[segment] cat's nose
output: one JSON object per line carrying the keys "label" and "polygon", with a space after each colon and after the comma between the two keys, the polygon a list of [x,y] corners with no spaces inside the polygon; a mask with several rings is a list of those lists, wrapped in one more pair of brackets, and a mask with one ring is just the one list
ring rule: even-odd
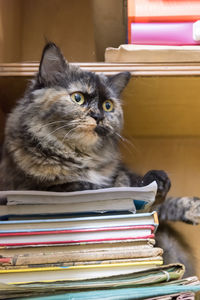
{"label": "cat's nose", "polygon": [[103,115],[100,113],[92,111],[91,110],[89,115],[96,120],[97,124],[99,124],[99,122],[103,119]]}

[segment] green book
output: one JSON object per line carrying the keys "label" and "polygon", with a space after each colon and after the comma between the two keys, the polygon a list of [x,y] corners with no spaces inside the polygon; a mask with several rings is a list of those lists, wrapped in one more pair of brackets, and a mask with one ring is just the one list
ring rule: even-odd
{"label": "green book", "polygon": [[[163,286],[144,287],[140,288],[107,289],[105,290],[96,290],[81,292],[71,292],[59,295],[44,296],[34,297],[29,297],[29,299],[42,300],[81,300],[85,299],[96,300],[102,299],[113,300],[123,300],[144,299],[149,297],[165,295],[175,293],[185,292],[187,291],[192,292],[196,292],[200,291],[200,284],[196,286],[167,285]],[[20,300],[24,298],[17,298]]]}

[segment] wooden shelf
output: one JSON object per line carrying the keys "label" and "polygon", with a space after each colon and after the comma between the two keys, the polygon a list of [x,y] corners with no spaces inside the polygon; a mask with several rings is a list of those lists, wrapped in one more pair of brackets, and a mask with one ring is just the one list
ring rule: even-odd
{"label": "wooden shelf", "polygon": [[[154,63],[156,64],[150,63],[146,64],[140,63],[134,63],[136,64],[130,63],[74,63],[79,65],[82,69],[90,71],[99,73],[103,73],[109,75],[124,71],[130,71],[132,76],[200,76],[200,63],[188,63],[180,64],[182,63],[173,64],[165,63],[167,64]],[[38,71],[39,63],[11,63],[9,64],[0,64],[0,76],[24,76],[31,77]]]}

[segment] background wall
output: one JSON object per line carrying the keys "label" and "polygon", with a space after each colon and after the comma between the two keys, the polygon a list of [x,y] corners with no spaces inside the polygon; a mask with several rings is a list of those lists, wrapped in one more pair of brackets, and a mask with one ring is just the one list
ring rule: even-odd
{"label": "background wall", "polygon": [[41,52],[45,43],[45,39],[55,42],[62,50],[67,59],[74,62],[86,62],[103,61],[105,48],[109,46],[116,46],[126,42],[125,5],[123,0],[78,0],[74,1],[68,0],[0,0],[0,62],[31,62],[40,60]]}
{"label": "background wall", "polygon": [[21,57],[21,39],[23,19],[22,18],[22,0],[0,0],[0,62],[19,62]]}
{"label": "background wall", "polygon": [[92,8],[92,0],[79,0],[73,1],[59,0],[23,0],[22,12],[23,18],[22,34],[21,57],[21,61],[38,61],[45,42],[45,38],[54,42],[60,46],[67,59],[70,61],[95,61],[96,57],[94,37],[94,32]]}
{"label": "background wall", "polygon": [[104,61],[104,52],[107,47],[117,47],[121,44],[125,44],[126,42],[126,1],[118,0],[92,0],[93,6],[94,27],[95,35],[95,44],[97,61]]}

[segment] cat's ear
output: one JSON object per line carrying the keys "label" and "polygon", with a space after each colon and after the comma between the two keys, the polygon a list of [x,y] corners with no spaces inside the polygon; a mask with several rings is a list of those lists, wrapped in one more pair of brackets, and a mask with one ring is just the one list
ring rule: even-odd
{"label": "cat's ear", "polygon": [[39,79],[48,83],[53,81],[57,74],[62,73],[66,70],[67,63],[59,48],[53,43],[49,43],[44,47],[43,51],[39,69]]}
{"label": "cat's ear", "polygon": [[114,92],[120,95],[121,93],[128,83],[131,76],[130,72],[122,72],[115,75],[109,76],[109,81],[110,85]]}

